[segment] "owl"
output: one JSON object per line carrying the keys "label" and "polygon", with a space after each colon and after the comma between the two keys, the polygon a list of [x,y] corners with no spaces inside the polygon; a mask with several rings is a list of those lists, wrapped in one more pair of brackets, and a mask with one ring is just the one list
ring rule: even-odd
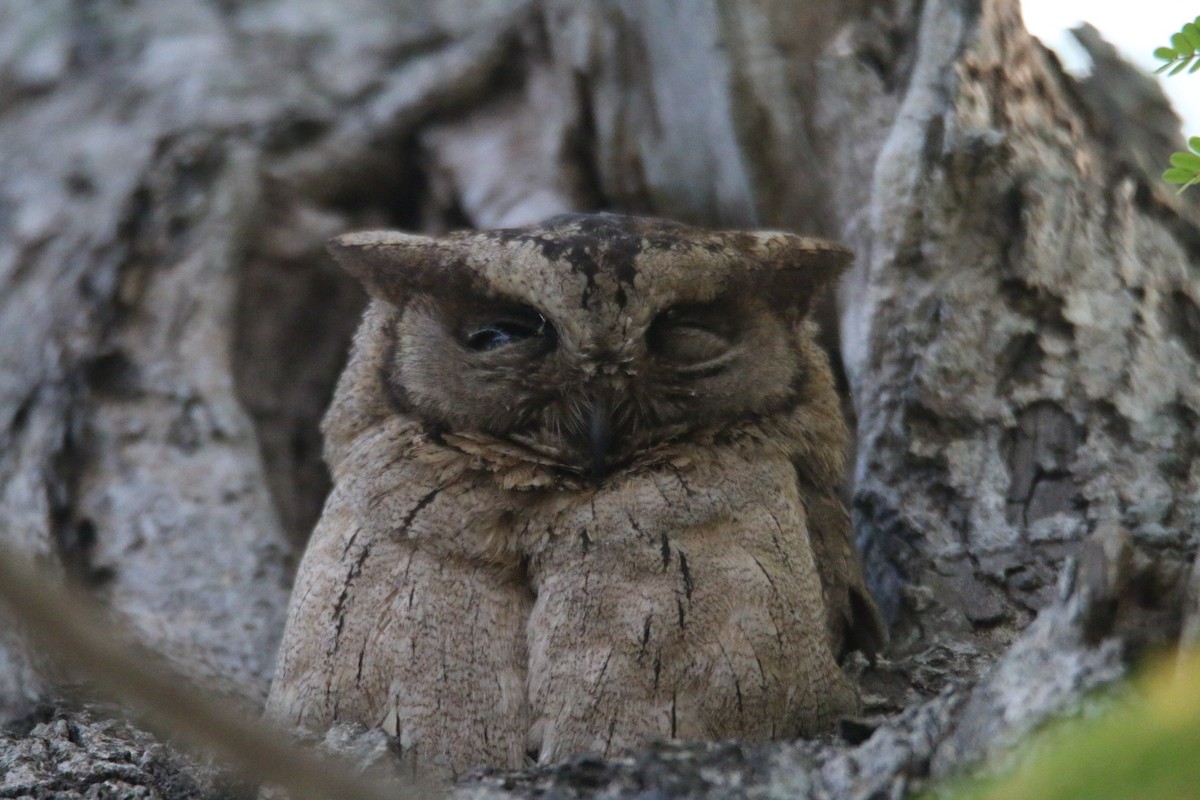
{"label": "owl", "polygon": [[846,650],[877,648],[884,634],[838,496],[847,436],[829,366],[806,315],[816,293],[835,279],[852,255],[836,244],[780,232],[712,232],[657,219],[604,214],[559,216],[536,226],[429,237],[389,231],[346,234],[331,241],[332,253],[372,296],[322,429],[334,486],[298,570],[268,707],[272,718],[312,730],[345,720],[385,729],[420,774],[451,779],[480,764],[508,769],[582,753],[612,756],[653,738],[771,740],[816,734],[859,707],[856,689],[838,665]]}

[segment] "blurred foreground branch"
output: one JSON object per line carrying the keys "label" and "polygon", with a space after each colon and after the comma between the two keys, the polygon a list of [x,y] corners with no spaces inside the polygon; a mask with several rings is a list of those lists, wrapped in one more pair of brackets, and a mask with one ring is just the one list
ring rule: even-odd
{"label": "blurred foreground branch", "polygon": [[[217,699],[174,671],[102,616],[76,591],[8,547],[0,546],[0,598],[29,638],[65,669],[94,681],[97,693],[139,712],[140,720],[163,739],[181,738],[194,747],[214,754],[248,780],[278,785],[294,799],[399,800],[401,787],[388,787],[357,774],[347,766],[321,754],[297,748],[287,733],[224,707]],[[435,796],[433,788],[409,782],[402,795],[410,797]]]}

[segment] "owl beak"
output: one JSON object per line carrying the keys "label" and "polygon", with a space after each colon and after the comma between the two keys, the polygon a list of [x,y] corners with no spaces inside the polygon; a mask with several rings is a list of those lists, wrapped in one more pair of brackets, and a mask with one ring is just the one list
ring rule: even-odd
{"label": "owl beak", "polygon": [[590,431],[590,445],[592,461],[591,468],[591,475],[593,479],[600,479],[605,473],[613,436],[612,405],[608,398],[601,396],[593,400],[591,408]]}

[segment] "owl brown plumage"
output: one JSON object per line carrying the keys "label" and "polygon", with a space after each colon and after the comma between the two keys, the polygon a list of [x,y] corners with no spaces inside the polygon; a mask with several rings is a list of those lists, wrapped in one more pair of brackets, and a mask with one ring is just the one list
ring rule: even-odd
{"label": "owl brown plumage", "polygon": [[478,765],[520,767],[531,750],[542,762],[582,752],[613,754],[654,737],[766,740],[816,733],[857,708],[857,694],[836,661],[848,644],[874,646],[883,634],[836,490],[842,475],[845,431],[828,364],[805,317],[811,298],[845,266],[851,254],[837,245],[783,233],[709,232],[660,220],[610,215],[569,215],[527,228],[426,237],[389,232],[349,234],[331,242],[333,253],[373,296],[323,428],[335,485],[299,570],[268,708],[273,717],[313,729],[344,719],[385,728],[425,773],[450,777]]}

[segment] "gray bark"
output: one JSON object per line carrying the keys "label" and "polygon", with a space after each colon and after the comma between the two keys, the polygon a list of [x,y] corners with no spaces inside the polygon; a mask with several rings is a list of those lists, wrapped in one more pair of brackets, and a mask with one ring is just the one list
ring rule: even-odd
{"label": "gray bark", "polygon": [[99,709],[49,712],[44,719],[31,720],[32,724],[0,733],[0,768],[4,777],[0,789],[0,798],[120,797],[148,797],[166,800],[200,800],[216,796],[224,789],[197,765],[179,756],[147,734],[113,717],[112,710]]}
{"label": "gray bark", "polygon": [[[1072,712],[1088,690],[1116,679],[1141,646],[1200,631],[1200,567],[1188,581],[1200,534],[1200,234],[1194,207],[1152,176],[1177,132],[1145,88],[1109,59],[1107,77],[1080,87],[1022,28],[1015,0],[941,0],[876,2],[529,0],[322,3],[315,0],[42,3],[0,4],[0,538],[89,583],[97,597],[179,667],[251,706],[264,696],[294,561],[327,491],[316,428],[364,298],[325,258],[321,241],[343,230],[379,226],[437,229],[524,224],[564,210],[609,209],[653,214],[711,226],[778,227],[842,239],[859,253],[837,296],[837,333],[858,430],[852,506],[873,584],[893,623],[893,648],[875,665],[860,665],[872,717],[847,726],[850,742],[660,747],[615,763],[581,762],[518,776],[490,776],[461,790],[464,796],[527,795],[550,786],[571,796],[628,796],[650,785],[670,796],[727,796],[748,786],[761,796],[895,797],[920,782],[1000,754],[1050,714]],[[28,718],[55,675],[9,624],[0,629],[0,722]],[[6,770],[34,751],[60,754],[0,783],[0,796],[51,796],[64,752],[28,723],[0,743]],[[99,723],[64,709],[59,716],[89,732]]]}
{"label": "gray bark", "polygon": [[[860,261],[864,290],[853,300],[870,307],[858,383],[859,441],[855,507],[880,585],[925,584],[975,628],[981,645],[1007,642],[1045,602],[1061,562],[1088,538],[1112,527],[1130,531],[1137,545],[1153,553],[1193,553],[1200,516],[1200,473],[1195,469],[1200,382],[1193,318],[1198,311],[1193,222],[1173,210],[1170,189],[1146,178],[1089,132],[1102,122],[1090,116],[1044,52],[998,4],[987,4],[975,19],[953,10],[939,18],[926,8],[927,37],[963,29],[966,45],[918,62],[904,105],[875,172],[876,190],[892,200],[877,204],[868,257]],[[895,610],[900,592],[883,593]]]}

